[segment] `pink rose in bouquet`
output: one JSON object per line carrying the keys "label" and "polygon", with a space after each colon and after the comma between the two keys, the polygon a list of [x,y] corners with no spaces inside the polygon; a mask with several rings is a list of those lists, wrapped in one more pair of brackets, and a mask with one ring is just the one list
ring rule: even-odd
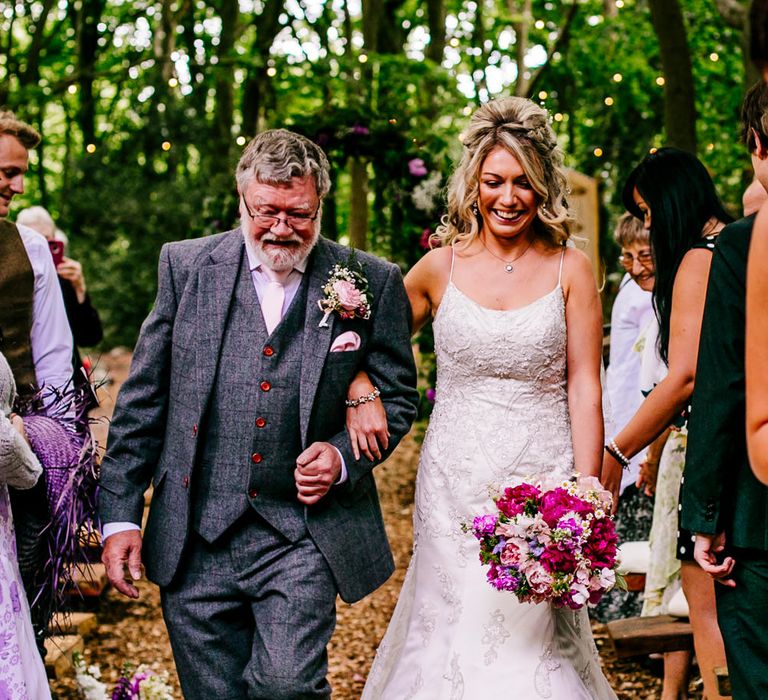
{"label": "pink rose in bouquet", "polygon": [[603,594],[622,582],[616,571],[617,538],[610,514],[610,495],[602,489],[596,479],[575,478],[549,487],[541,483],[526,483],[504,489],[503,494],[495,500],[495,512],[474,517],[471,529],[479,543],[481,564],[488,566],[487,580],[495,589],[513,592],[521,602],[550,602],[557,607],[579,608],[597,603]]}

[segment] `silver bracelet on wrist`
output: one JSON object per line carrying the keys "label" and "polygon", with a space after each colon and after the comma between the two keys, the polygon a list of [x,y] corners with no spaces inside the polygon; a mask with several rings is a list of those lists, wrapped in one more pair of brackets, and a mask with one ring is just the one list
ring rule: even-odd
{"label": "silver bracelet on wrist", "polygon": [[345,405],[350,408],[353,408],[368,402],[371,402],[375,400],[379,397],[381,392],[378,388],[374,388],[373,391],[368,394],[363,395],[355,399],[345,399]]}

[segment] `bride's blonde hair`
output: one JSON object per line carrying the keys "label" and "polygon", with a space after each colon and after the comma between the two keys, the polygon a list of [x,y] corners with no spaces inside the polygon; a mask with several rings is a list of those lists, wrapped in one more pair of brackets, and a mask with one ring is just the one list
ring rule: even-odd
{"label": "bride's blonde hair", "polygon": [[498,146],[504,147],[517,159],[537,197],[538,214],[533,224],[534,230],[539,237],[555,246],[563,245],[570,236],[570,225],[573,220],[566,200],[567,182],[563,169],[563,157],[545,110],[529,100],[521,97],[507,97],[491,101],[479,108],[471,117],[469,126],[461,137],[464,149],[461,161],[448,182],[448,210],[435,234],[443,246],[456,243],[468,245],[478,236],[483,221],[476,210],[479,191],[479,176],[482,165],[489,153]]}

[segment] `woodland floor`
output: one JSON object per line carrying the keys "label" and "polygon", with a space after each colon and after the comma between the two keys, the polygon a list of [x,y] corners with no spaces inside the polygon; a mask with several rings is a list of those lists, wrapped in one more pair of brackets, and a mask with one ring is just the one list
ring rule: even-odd
{"label": "woodland floor", "polygon": [[[377,469],[376,475],[387,529],[398,569],[389,581],[372,595],[352,606],[339,602],[337,627],[329,649],[330,661],[329,675],[336,700],[358,700],[378,644],[395,604],[411,553],[413,495],[419,443],[410,435],[389,461]],[[161,615],[158,589],[144,580],[139,585],[141,598],[133,602],[109,589],[90,609],[97,614],[99,624],[97,632],[86,640],[86,662],[100,665],[105,681],[115,680],[124,661],[152,664],[157,670],[167,670],[179,696],[178,685],[166,630]],[[619,698],[623,700],[660,698],[661,685],[657,663],[617,660],[601,625],[595,625],[594,630],[605,672]],[[102,390],[102,409],[108,415],[120,383],[125,375],[130,356],[126,352],[114,351],[98,360],[97,370],[107,374],[111,382]],[[79,698],[72,678],[51,682],[54,697],[64,700]],[[693,679],[690,697],[701,697],[700,685]]]}

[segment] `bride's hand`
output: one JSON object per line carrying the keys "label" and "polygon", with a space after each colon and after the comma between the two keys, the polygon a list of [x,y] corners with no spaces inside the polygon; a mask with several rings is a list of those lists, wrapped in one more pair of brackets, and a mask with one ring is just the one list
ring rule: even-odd
{"label": "bride's hand", "polygon": [[[389,434],[386,414],[381,400],[377,399],[363,403],[355,407],[348,407],[346,413],[346,425],[355,459],[359,460],[362,453],[366,458],[372,461],[381,459],[381,449],[387,450],[389,442]],[[362,396],[368,395],[375,390],[366,372],[359,372],[351,384],[348,391],[348,398],[354,400]]]}
{"label": "bride's hand", "polygon": [[614,516],[617,510],[623,469],[621,464],[611,455],[605,450],[603,458],[603,463],[600,480],[604,488],[610,492],[612,496],[612,508],[611,512]]}

